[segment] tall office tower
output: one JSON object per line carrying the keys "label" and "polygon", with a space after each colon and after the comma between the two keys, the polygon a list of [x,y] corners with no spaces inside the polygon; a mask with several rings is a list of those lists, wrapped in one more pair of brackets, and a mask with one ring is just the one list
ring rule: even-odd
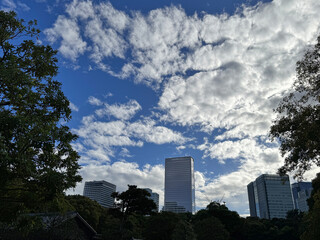
{"label": "tall office tower", "polygon": [[159,194],[154,192],[151,192],[153,191],[149,188],[145,188],[143,189],[149,192],[151,196],[149,198],[153,200],[155,203],[157,207],[156,210],[157,213],[159,210]]}
{"label": "tall office tower", "polygon": [[96,201],[102,206],[106,208],[113,208],[114,206],[114,198],[111,197],[111,194],[116,191],[116,185],[113,184],[105,181],[90,181],[85,183],[83,195],[91,199]]}
{"label": "tall office tower", "polygon": [[291,184],[293,200],[295,209],[297,209],[303,212],[305,212],[309,210],[308,203],[307,205],[307,200],[311,195],[312,187],[312,183],[310,182],[299,182]]}
{"label": "tall office tower", "polygon": [[278,218],[285,218],[288,211],[294,208],[290,185],[289,179],[288,175],[284,176],[264,174],[257,178],[254,182],[252,182],[247,186],[250,211],[250,216],[263,218],[267,219]]}
{"label": "tall office tower", "polygon": [[187,212],[195,213],[195,192],[194,169],[194,159],[189,156],[187,157],[183,157],[169,158],[165,159],[165,195],[164,210],[174,212],[176,213]]}

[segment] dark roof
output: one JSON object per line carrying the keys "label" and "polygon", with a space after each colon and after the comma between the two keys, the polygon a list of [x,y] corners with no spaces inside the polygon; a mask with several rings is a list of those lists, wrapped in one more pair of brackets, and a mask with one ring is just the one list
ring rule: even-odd
{"label": "dark roof", "polygon": [[36,216],[41,217],[44,224],[48,226],[49,226],[55,223],[56,222],[58,222],[58,226],[59,225],[71,219],[75,218],[79,220],[95,235],[98,233],[82,218],[78,212],[72,211],[73,212],[68,212],[64,214],[58,213],[31,213],[26,215],[31,216]]}

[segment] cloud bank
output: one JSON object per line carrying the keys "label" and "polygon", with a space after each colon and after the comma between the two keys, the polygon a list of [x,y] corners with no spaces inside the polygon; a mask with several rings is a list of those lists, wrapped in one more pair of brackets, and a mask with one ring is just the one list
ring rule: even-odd
{"label": "cloud bank", "polygon": [[[66,7],[66,14],[58,17],[52,28],[45,30],[48,40],[52,43],[58,44],[60,53],[71,61],[76,63],[80,56],[87,55],[97,68],[122,79],[131,79],[137,83],[149,86],[159,93],[159,99],[156,106],[159,114],[135,120],[131,120],[142,108],[134,99],[124,104],[109,105],[94,97],[88,99],[90,104],[99,107],[94,114],[83,118],[81,127],[74,130],[81,138],[77,146],[84,164],[99,164],[110,161],[110,157],[114,156],[116,147],[122,149],[130,146],[142,147],[145,141],[156,144],[171,143],[183,145],[190,139],[180,133],[157,123],[172,124],[182,127],[197,126],[197,131],[209,134],[196,148],[203,153],[203,158],[207,161],[217,161],[224,165],[231,161],[236,162],[238,167],[229,173],[211,178],[206,177],[204,173],[197,172],[197,206],[205,206],[208,198],[216,200],[223,196],[232,208],[238,208],[247,213],[246,185],[260,174],[268,172],[273,173],[283,162],[276,145],[268,142],[267,135],[275,115],[272,111],[290,88],[294,79],[296,61],[301,57],[306,48],[312,45],[320,31],[319,15],[320,9],[320,2],[316,0],[302,2],[298,0],[276,0],[270,3],[260,3],[255,6],[242,6],[234,15],[201,13],[188,16],[181,7],[173,6],[153,10],[145,15],[137,11],[126,12],[115,9],[109,2],[94,3],[90,1],[75,0]],[[124,63],[120,71],[116,72],[108,63],[109,58],[120,58]],[[143,166],[133,165],[134,174],[144,174]],[[90,177],[89,167],[85,167],[83,174]],[[154,183],[155,188],[161,190],[160,183]],[[110,121],[100,120],[107,117],[116,119]],[[218,135],[210,136],[213,130],[217,130]],[[113,164],[109,163],[104,167],[112,169]]]}

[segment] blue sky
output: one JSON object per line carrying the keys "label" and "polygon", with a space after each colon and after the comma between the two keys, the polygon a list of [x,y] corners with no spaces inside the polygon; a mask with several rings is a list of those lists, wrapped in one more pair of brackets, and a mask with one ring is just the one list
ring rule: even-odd
{"label": "blue sky", "polygon": [[[73,145],[80,155],[82,182],[68,194],[82,193],[84,181],[104,179],[117,185],[117,191],[125,190],[128,184],[135,184],[141,187],[149,187],[160,194],[160,205],[163,205],[164,177],[164,158],[191,155],[195,159],[196,193],[196,204],[198,208],[205,207],[210,201],[223,199],[229,208],[245,215],[249,214],[246,185],[262,173],[275,173],[283,161],[279,153],[277,143],[269,142],[268,133],[272,121],[276,116],[273,111],[281,99],[290,89],[295,77],[295,62],[302,57],[304,50],[313,45],[320,32],[319,12],[320,4],[319,0],[282,0],[261,2],[253,1],[190,1],[114,0],[110,1],[68,0],[31,0],[25,1],[1,0],[1,9],[17,11],[19,17],[26,20],[37,19],[41,34],[38,42],[50,45],[59,50],[59,73],[57,77],[63,84],[63,90],[71,102],[73,118],[68,124],[80,138]],[[304,176],[310,181],[320,169],[313,169]]]}

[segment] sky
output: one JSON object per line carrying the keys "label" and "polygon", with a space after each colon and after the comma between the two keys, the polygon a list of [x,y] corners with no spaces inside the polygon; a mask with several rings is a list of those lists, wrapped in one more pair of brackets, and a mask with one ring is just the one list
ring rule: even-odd
{"label": "sky", "polygon": [[[0,8],[7,11],[12,9],[18,13],[18,17],[27,20],[37,19],[41,33],[38,40],[39,44],[48,44],[58,50],[59,72],[56,79],[63,83],[62,88],[71,103],[72,120],[66,124],[80,137],[73,145],[80,155],[82,182],[74,189],[67,190],[67,194],[83,194],[84,181],[105,180],[115,184],[118,192],[126,190],[128,183],[150,188],[160,194],[160,206],[164,200],[164,158],[183,156],[193,156],[194,160],[197,210],[203,208],[211,201],[224,201],[229,209],[237,211],[242,216],[249,215],[249,209],[246,186],[260,175],[266,173],[274,174],[283,163],[283,158],[278,150],[279,144],[270,140],[268,133],[272,122],[276,117],[275,109],[283,97],[291,91],[295,76],[295,65],[307,49],[314,45],[320,32],[320,0],[285,0],[265,1],[219,0],[211,1],[173,0],[154,1],[146,0],[27,0],[0,0]],[[314,168],[305,174],[305,180],[311,180],[320,169]]]}

